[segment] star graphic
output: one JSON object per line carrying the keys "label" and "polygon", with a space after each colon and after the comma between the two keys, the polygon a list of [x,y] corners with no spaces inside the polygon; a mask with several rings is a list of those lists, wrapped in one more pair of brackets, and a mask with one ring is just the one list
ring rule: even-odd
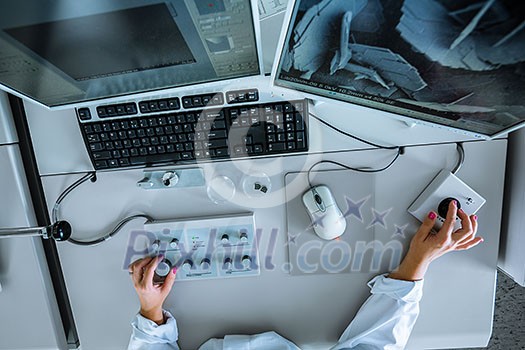
{"label": "star graphic", "polygon": [[324,227],[322,221],[323,223],[323,218],[325,217],[325,213],[320,214],[318,213],[314,213],[315,218],[312,222],[307,228],[307,230],[316,226],[320,226],[322,228]]}
{"label": "star graphic", "polygon": [[367,230],[377,224],[381,225],[382,227],[386,229],[387,227],[385,220],[386,216],[389,214],[392,209],[392,208],[382,212],[377,211],[375,208],[372,208],[373,219],[367,227]]}
{"label": "star graphic", "polygon": [[347,204],[347,209],[343,215],[345,218],[351,216],[349,215],[354,215],[359,221],[363,222],[363,218],[361,212],[361,208],[364,204],[369,198],[370,196],[364,198],[357,202],[355,202],[350,198],[346,196],[345,195],[345,199]]}
{"label": "star graphic", "polygon": [[402,226],[394,225],[395,227],[395,231],[392,236],[392,238],[399,236],[403,238],[404,239],[406,238],[405,234],[405,230],[409,225],[410,224],[406,224]]}
{"label": "star graphic", "polygon": [[287,245],[292,245],[290,244],[297,245],[296,239],[297,240],[298,236],[299,237],[301,233],[295,234],[288,232],[288,240]]}

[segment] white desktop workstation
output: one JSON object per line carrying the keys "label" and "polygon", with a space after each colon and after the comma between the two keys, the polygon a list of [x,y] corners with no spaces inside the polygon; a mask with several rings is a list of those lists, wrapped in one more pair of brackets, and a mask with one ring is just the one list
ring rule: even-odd
{"label": "white desktop workstation", "polygon": [[[42,238],[0,238],[1,349],[113,349],[126,347],[138,301],[126,267],[136,258],[162,253],[180,268],[175,285],[165,305],[178,319],[181,349],[195,349],[209,338],[274,330],[305,349],[326,349],[334,344],[369,293],[366,281],[398,264],[420,222],[407,210],[442,170],[464,184],[437,189],[434,211],[445,197],[463,196],[469,206],[475,193],[485,201],[477,213],[484,242],[470,251],[449,254],[433,264],[426,278],[420,315],[407,349],[485,347],[491,334],[503,201],[508,133],[523,122],[523,89],[514,65],[524,59],[513,47],[523,36],[512,37],[513,11],[504,12],[507,25],[491,34],[497,48],[471,48],[485,38],[469,22],[477,14],[449,10],[435,1],[400,1],[384,4],[379,1],[290,1],[287,11],[258,20],[256,1],[241,0],[129,1],[34,1],[22,4],[10,0],[0,5],[0,52],[7,71],[0,73],[1,87],[9,93],[0,94],[1,228],[47,225],[66,219],[73,228],[69,241],[42,244]],[[346,230],[338,240],[324,240],[317,236],[301,198],[310,186],[327,185],[345,216]],[[440,22],[447,29],[439,38],[425,48],[414,29]],[[424,5],[436,16],[431,22],[417,16]],[[491,14],[489,7],[473,6],[476,11]],[[499,55],[502,46],[512,54]]]}

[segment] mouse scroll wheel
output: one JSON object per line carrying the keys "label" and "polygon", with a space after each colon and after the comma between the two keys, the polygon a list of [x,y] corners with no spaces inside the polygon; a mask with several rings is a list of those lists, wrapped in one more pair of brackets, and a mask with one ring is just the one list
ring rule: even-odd
{"label": "mouse scroll wheel", "polygon": [[321,197],[317,194],[314,196],[315,201],[319,204],[323,203],[322,202],[322,201]]}

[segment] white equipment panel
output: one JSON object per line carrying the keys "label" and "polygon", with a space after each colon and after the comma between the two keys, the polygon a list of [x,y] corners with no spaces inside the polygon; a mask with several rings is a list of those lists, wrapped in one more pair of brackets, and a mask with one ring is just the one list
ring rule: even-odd
{"label": "white equipment panel", "polygon": [[164,259],[157,269],[157,273],[161,278],[167,274],[173,266],[177,267],[177,280],[197,280],[246,276],[256,276],[260,274],[259,256],[257,246],[258,237],[255,226],[253,212],[233,215],[201,218],[180,219],[173,221],[150,222],[145,224],[144,228],[151,239],[149,250],[150,255],[155,256],[160,254],[164,255]]}

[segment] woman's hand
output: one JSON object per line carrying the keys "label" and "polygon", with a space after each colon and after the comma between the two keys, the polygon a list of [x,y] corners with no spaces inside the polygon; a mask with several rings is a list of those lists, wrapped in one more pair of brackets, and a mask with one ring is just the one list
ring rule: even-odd
{"label": "woman's hand", "polygon": [[[439,257],[451,251],[467,250],[484,241],[482,237],[476,237],[477,227],[477,217],[473,215],[469,217],[462,209],[457,210],[457,205],[455,201],[451,201],[449,205],[447,216],[442,228],[437,233],[431,232],[437,216],[434,212],[430,212],[411,241],[407,254],[398,268],[389,275],[390,278],[413,281],[423,279],[430,263]],[[461,221],[461,228],[454,232],[454,222],[458,215]]]}
{"label": "woman's hand", "polygon": [[137,260],[128,267],[137,293],[141,304],[140,315],[151,320],[159,325],[165,323],[162,306],[174,283],[177,268],[173,268],[171,273],[167,275],[162,285],[153,284],[154,271],[159,263],[163,259],[162,255],[157,257],[149,257]]}

